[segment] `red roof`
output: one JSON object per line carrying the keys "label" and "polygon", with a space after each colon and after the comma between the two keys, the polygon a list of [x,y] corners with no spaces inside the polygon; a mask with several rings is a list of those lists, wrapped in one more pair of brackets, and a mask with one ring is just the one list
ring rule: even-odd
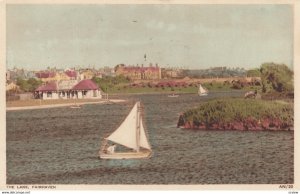
{"label": "red roof", "polygon": [[69,77],[76,77],[77,74],[76,71],[72,71],[68,70],[69,71],[65,71],[65,74]]}
{"label": "red roof", "polygon": [[38,91],[56,91],[57,90],[57,86],[56,82],[51,82],[45,85],[40,86],[35,90]]}
{"label": "red roof", "polygon": [[[86,79],[88,80],[83,80],[78,83],[72,88],[69,89],[71,90],[95,90],[99,89],[98,85],[91,80]],[[35,91],[55,91],[59,90],[56,82],[49,82],[48,84],[44,85],[38,87]]]}
{"label": "red roof", "polygon": [[36,77],[39,78],[50,78],[55,77],[56,74],[53,72],[38,72],[37,74],[36,72]]}
{"label": "red roof", "polygon": [[83,80],[81,81],[72,88],[74,90],[95,90],[99,89],[98,85],[91,80],[87,79],[85,80]]}

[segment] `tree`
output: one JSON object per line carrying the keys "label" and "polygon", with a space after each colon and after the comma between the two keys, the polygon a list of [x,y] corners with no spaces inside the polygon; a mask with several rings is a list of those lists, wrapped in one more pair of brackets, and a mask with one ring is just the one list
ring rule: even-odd
{"label": "tree", "polygon": [[33,92],[42,82],[39,80],[34,79],[36,78],[31,78],[27,80],[25,80],[19,77],[18,79],[17,77],[17,81],[16,83],[20,88],[22,91],[27,92]]}
{"label": "tree", "polygon": [[256,69],[251,69],[246,72],[248,78],[249,77],[260,77],[261,76],[260,69],[258,68],[254,68]]}
{"label": "tree", "polygon": [[116,87],[123,84],[129,83],[129,79],[122,75],[119,75],[115,77],[106,76],[102,78],[94,77],[92,79],[104,92],[108,92],[109,89],[112,88]]}
{"label": "tree", "polygon": [[294,89],[293,82],[293,71],[289,69],[286,65],[282,64],[269,63],[266,63],[262,64],[260,69],[262,85],[262,91],[265,92],[269,92],[273,90],[277,92],[292,92],[292,94]]}

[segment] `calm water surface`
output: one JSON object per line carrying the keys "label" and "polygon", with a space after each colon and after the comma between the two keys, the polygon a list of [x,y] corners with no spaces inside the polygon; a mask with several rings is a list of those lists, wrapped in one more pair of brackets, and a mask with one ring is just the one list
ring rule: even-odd
{"label": "calm water surface", "polygon": [[[147,95],[121,96],[120,98],[129,99],[126,103],[106,105],[102,104],[86,105],[80,109],[60,108],[14,111],[7,112],[7,184],[13,184],[250,184],[254,183],[263,184],[283,184],[294,182],[293,153],[294,136],[293,131],[261,131],[257,132],[245,131],[199,131],[178,129],[176,125],[179,113],[189,108],[194,107],[211,98],[227,96],[241,96],[243,93],[214,93],[208,97],[200,98],[196,95],[186,94],[176,98],[169,98],[165,95]],[[144,117],[150,143],[154,153],[150,159],[134,160],[99,160],[98,153],[102,138],[116,129],[129,112],[136,100],[140,100],[144,106]]]}

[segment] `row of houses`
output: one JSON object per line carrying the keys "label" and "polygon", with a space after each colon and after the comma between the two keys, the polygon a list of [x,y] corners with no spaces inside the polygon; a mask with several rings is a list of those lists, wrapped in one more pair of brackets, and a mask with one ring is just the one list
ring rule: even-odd
{"label": "row of houses", "polygon": [[68,68],[68,70],[56,72],[54,71],[43,71],[37,72],[35,73],[36,77],[37,78],[41,80],[43,82],[57,81],[66,80],[78,80],[91,79],[94,77],[100,77],[100,79],[103,75],[102,73],[95,70],[88,69],[80,71],[70,70]]}
{"label": "row of houses", "polygon": [[77,79],[75,80],[92,79],[93,77],[114,76],[115,76],[114,69],[115,68],[103,67],[105,68],[97,69],[86,68],[84,69],[77,69],[75,70],[74,68],[70,69],[58,69],[54,68],[40,71],[28,71],[24,69],[20,69],[16,68],[9,70],[6,71],[6,81],[16,81],[18,78],[23,79],[27,79],[34,78],[39,79],[44,82],[54,81],[67,80],[72,80]]}
{"label": "row of houses", "polygon": [[127,66],[124,64],[120,64],[115,67],[116,76],[117,75],[122,75],[131,79],[132,80],[148,80],[161,79],[161,68],[159,68],[157,64],[154,66],[151,65],[151,63],[148,67],[144,67],[142,63],[142,65],[131,66]]}
{"label": "row of houses", "polygon": [[104,76],[111,76],[113,77],[117,75],[122,75],[132,80],[154,80],[174,78],[178,78],[182,77],[182,69],[170,68],[160,68],[157,64],[153,65],[150,63],[148,67],[147,67],[142,64],[132,65],[118,64],[115,68],[105,67],[97,70],[93,68],[79,69],[75,70],[74,68],[70,69],[65,69],[65,70],[53,68],[48,68],[47,70],[39,71],[28,71],[23,69],[19,69],[15,68],[11,70],[7,70],[6,75],[6,82],[12,81],[16,81],[18,77],[19,78],[24,79],[35,78],[41,80],[42,82],[46,82],[66,80],[77,80],[92,79],[93,77],[97,77],[101,78]]}

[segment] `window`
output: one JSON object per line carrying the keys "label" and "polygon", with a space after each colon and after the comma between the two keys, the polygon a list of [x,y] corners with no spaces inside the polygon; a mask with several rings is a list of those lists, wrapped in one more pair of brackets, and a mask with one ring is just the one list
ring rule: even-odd
{"label": "window", "polygon": [[47,96],[48,98],[52,97],[52,92],[47,92]]}

